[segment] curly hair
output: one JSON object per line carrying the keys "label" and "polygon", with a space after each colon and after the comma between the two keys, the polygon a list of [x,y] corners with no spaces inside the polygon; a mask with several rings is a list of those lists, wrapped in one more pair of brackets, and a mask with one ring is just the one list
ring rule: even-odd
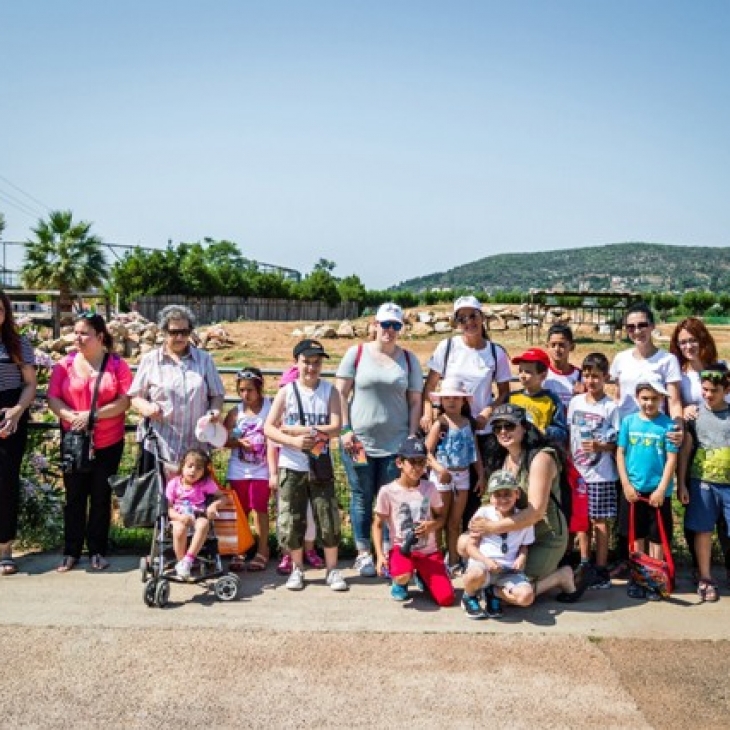
{"label": "curly hair", "polygon": [[3,322],[0,328],[0,340],[5,347],[12,362],[18,365],[22,365],[21,341],[14,315],[12,304],[6,293],[0,289],[0,300],[5,314]]}
{"label": "curly hair", "polygon": [[196,317],[192,310],[186,306],[182,305],[168,305],[158,312],[158,326],[162,331],[167,331],[170,320],[183,319],[187,321],[190,328],[194,329],[196,325]]}
{"label": "curly hair", "polygon": [[717,348],[714,340],[703,321],[695,317],[688,317],[677,324],[671,336],[670,343],[670,352],[678,358],[680,365],[683,370],[687,367],[688,361],[682,352],[682,348],[679,347],[679,333],[683,330],[687,331],[690,335],[698,341],[699,347],[699,358],[703,366],[716,362],[718,358]]}

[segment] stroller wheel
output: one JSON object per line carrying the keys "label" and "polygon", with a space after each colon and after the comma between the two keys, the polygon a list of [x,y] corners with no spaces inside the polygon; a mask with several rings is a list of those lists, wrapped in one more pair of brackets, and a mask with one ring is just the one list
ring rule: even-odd
{"label": "stroller wheel", "polygon": [[237,597],[240,585],[240,581],[238,577],[234,575],[229,574],[220,578],[215,582],[214,589],[215,595],[219,600],[228,602],[233,600]]}
{"label": "stroller wheel", "polygon": [[154,578],[145,584],[143,593],[144,599],[145,604],[149,607],[155,607],[155,594],[157,586],[157,582]]}
{"label": "stroller wheel", "polygon": [[170,585],[168,580],[162,579],[158,581],[155,592],[155,602],[158,607],[163,608],[167,605],[170,592]]}
{"label": "stroller wheel", "polygon": [[140,560],[139,566],[141,577],[142,582],[146,582],[148,577],[149,569],[149,562],[147,557],[141,557]]}

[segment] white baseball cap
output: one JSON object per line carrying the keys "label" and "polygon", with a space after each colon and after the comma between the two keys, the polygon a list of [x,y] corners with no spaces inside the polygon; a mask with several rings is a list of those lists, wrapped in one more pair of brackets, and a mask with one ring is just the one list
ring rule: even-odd
{"label": "white baseball cap", "polygon": [[396,321],[402,324],[403,322],[403,312],[400,306],[394,303],[390,302],[381,305],[378,309],[376,315],[376,321],[381,322]]}
{"label": "white baseball cap", "polygon": [[637,381],[635,392],[636,393],[644,387],[648,387],[660,394],[668,396],[669,394],[660,375],[653,371],[648,371],[640,376]]}
{"label": "white baseball cap", "polygon": [[455,315],[461,308],[470,308],[475,309],[481,311],[482,306],[478,299],[472,295],[466,295],[458,298],[454,303],[454,311]]}

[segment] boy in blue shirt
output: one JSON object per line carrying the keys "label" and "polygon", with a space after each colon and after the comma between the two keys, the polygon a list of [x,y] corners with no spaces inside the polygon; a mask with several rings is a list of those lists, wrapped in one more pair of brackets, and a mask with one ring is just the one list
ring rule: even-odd
{"label": "boy in blue shirt", "polygon": [[[660,411],[663,398],[669,394],[656,372],[649,372],[636,385],[636,396],[639,406],[639,411],[628,416],[621,423],[618,440],[617,465],[623,493],[620,518],[623,534],[628,534],[629,509],[633,503],[635,518],[635,544],[629,546],[629,551],[639,550],[646,553],[646,538],[649,538],[649,555],[660,560],[664,558],[658,526],[657,517],[662,520],[667,535],[672,535],[671,495],[673,487],[673,475],[676,470],[679,450],[666,436],[675,428],[673,420]],[[630,597],[660,600],[659,594],[629,582],[627,592]],[[640,497],[648,498],[649,502],[638,501]]]}

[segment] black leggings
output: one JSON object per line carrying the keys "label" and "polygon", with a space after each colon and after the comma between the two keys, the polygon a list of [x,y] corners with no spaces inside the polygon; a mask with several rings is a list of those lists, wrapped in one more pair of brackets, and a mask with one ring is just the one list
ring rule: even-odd
{"label": "black leggings", "polygon": [[[20,482],[19,477],[27,440],[28,411],[26,409],[19,421],[17,430],[6,438],[0,440],[0,543],[6,543],[13,540],[17,537]],[[0,407],[7,408],[16,405],[22,389],[9,391],[0,391]]]}

